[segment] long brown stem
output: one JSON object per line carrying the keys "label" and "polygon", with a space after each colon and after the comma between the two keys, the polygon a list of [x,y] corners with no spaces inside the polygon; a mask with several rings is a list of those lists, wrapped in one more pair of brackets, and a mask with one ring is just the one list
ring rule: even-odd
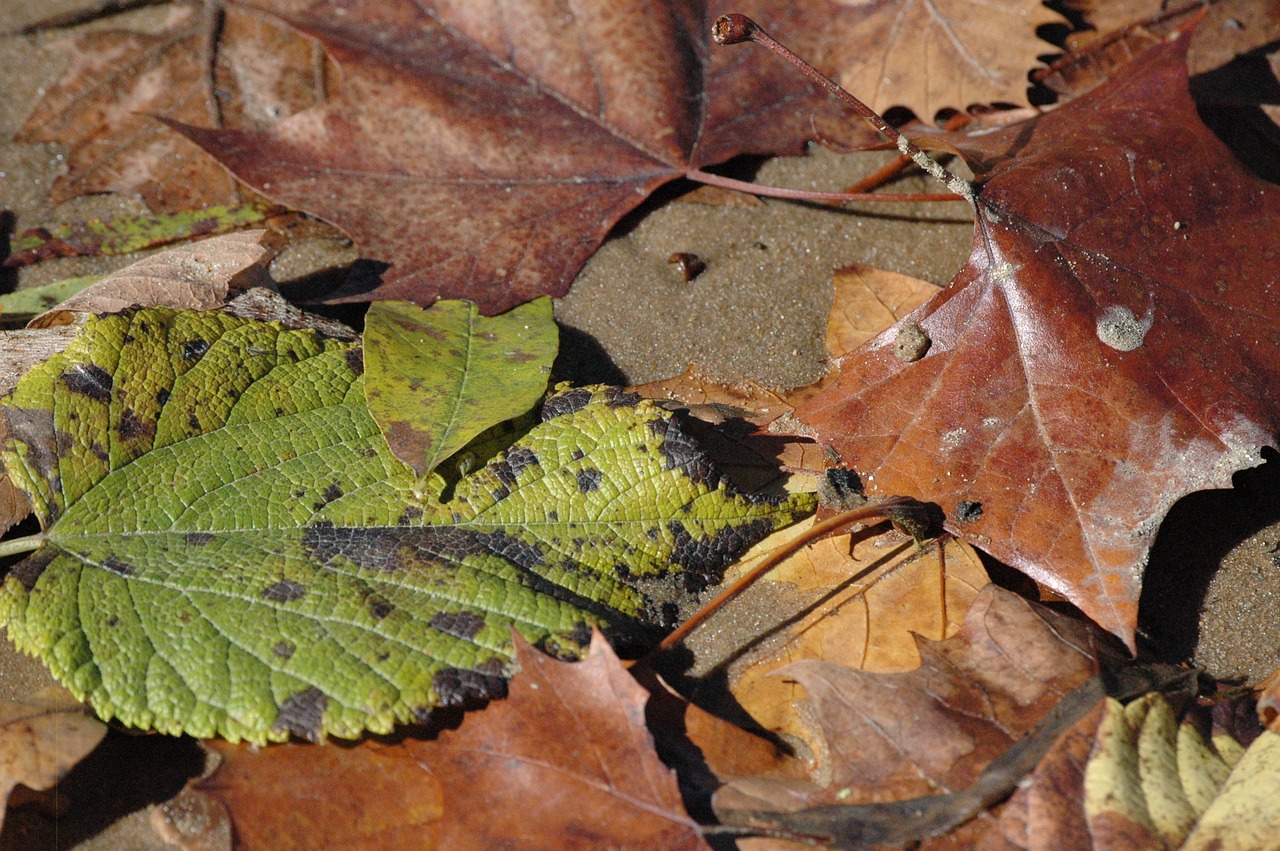
{"label": "long brown stem", "polygon": [[686,172],[686,178],[706,184],[762,196],[798,200],[829,202],[877,201],[882,202],[929,202],[963,200],[962,196],[950,193],[943,194],[929,193],[871,193],[827,192],[766,186],[693,169]]}
{"label": "long brown stem", "polygon": [[866,505],[842,512],[816,524],[804,534],[775,549],[762,559],[760,563],[719,593],[716,597],[704,605],[660,643],[654,652],[669,650],[681,641],[711,614],[753,584],[757,579],[784,559],[811,542],[859,521],[885,516],[885,510],[912,501],[907,497],[892,497],[872,505]]}
{"label": "long brown stem", "polygon": [[750,18],[739,13],[720,17],[713,25],[712,33],[714,40],[721,44],[733,44],[749,41],[764,46],[790,63],[811,79],[833,94],[897,146],[902,154],[909,157],[921,168],[944,184],[949,191],[963,197],[976,208],[975,190],[971,183],[951,173],[899,132],[865,104],[772,37]]}

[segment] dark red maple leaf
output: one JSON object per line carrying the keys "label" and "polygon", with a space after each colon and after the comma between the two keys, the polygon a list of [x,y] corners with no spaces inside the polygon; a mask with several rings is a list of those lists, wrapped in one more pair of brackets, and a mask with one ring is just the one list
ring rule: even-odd
{"label": "dark red maple leaf", "polygon": [[[266,133],[181,129],[242,179],[275,200],[311,212],[343,228],[360,243],[364,256],[394,263],[378,290],[340,294],[334,300],[469,298],[491,314],[541,294],[560,295],[614,223],[659,186],[696,169],[745,153],[798,153],[806,138],[847,145],[872,139],[807,81],[740,53],[710,48],[707,2],[614,2],[574,15],[557,2],[415,3],[410,0],[320,0],[300,14],[292,0],[274,0],[292,26],[320,42],[343,71],[340,94],[325,105],[293,117]],[[755,0],[746,6],[777,7],[763,19],[785,20],[788,30],[810,32],[820,41],[833,7],[824,1],[786,6]]]}
{"label": "dark red maple leaf", "polygon": [[924,358],[907,364],[893,354],[900,323],[841,361],[838,382],[796,411],[876,492],[909,495],[943,505],[953,531],[1061,593],[1133,647],[1142,570],[1158,526],[1174,501],[1194,490],[1229,486],[1231,473],[1256,463],[1277,432],[1280,355],[1280,190],[1252,176],[1199,120],[1188,92],[1185,58],[1188,31],[1146,52],[1109,83],[1053,112],[1021,124],[956,143],[980,182],[974,254],[948,287],[904,320],[922,327],[933,342]]}

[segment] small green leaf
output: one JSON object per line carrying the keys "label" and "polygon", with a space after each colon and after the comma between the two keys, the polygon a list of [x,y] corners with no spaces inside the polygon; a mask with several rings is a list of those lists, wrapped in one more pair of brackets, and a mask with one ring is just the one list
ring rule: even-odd
{"label": "small green leaf", "polygon": [[485,430],[527,412],[543,397],[558,344],[558,331],[553,321],[551,301],[544,296],[496,317],[482,317],[473,302],[440,300],[427,310],[405,301],[374,302],[367,313],[364,337],[367,374],[365,390],[369,408],[396,456],[424,476]]}
{"label": "small green leaf", "polygon": [[0,591],[0,621],[20,649],[41,656],[56,676],[104,717],[165,732],[257,741],[381,732],[443,706],[502,694],[512,661],[511,629],[564,656],[583,653],[593,623],[619,637],[652,638],[745,547],[811,509],[809,497],[775,499],[735,494],[671,417],[654,405],[611,388],[566,390],[546,400],[542,421],[485,467],[457,482],[452,499],[441,503],[444,481],[437,473],[422,478],[392,454],[365,402],[360,346],[222,314],[150,308],[92,319],[68,349],[26,375],[3,408],[12,436],[3,459],[16,485],[29,494],[45,530],[45,545],[12,570]]}
{"label": "small green leaf", "polygon": [[0,322],[10,327],[24,323],[29,319],[52,308],[71,296],[86,289],[104,276],[100,274],[65,279],[37,287],[17,290],[0,296]]}

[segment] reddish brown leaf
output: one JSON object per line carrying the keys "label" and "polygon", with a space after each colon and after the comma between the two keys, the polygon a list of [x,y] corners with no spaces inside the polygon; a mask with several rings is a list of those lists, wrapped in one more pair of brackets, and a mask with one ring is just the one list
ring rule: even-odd
{"label": "reddish brown leaf", "polygon": [[[376,292],[350,292],[335,299],[405,298],[427,303],[438,297],[471,298],[492,314],[541,294],[560,295],[614,223],[655,188],[694,169],[746,152],[798,152],[806,137],[847,144],[871,139],[811,85],[776,64],[709,47],[710,14],[703,3],[609,3],[570,15],[558,2],[438,3],[429,6],[404,0],[319,0],[288,22],[322,44],[343,70],[341,90],[328,104],[284,122],[269,134],[220,132],[185,126],[181,129],[245,181],[281,202],[312,212],[342,228],[360,243],[364,256],[394,264]],[[766,16],[788,29],[823,33],[832,9],[825,0],[815,1]]]}
{"label": "reddish brown leaf", "polygon": [[[819,805],[890,801],[955,792],[970,786],[989,763],[1030,731],[1069,692],[1097,673],[1100,657],[1109,653],[1104,635],[1088,625],[1045,610],[991,584],[976,599],[957,635],[942,642],[920,640],[921,668],[903,674],[875,674],[817,660],[798,663],[785,670],[808,692],[808,708],[825,747],[812,783],[804,784],[770,779],[738,778],[716,797],[716,811],[729,821],[737,809],[787,811]],[[974,835],[966,829],[950,838],[959,847]]]}
{"label": "reddish brown leaf", "polygon": [[578,663],[561,663],[537,651],[516,636],[519,673],[512,681],[508,698],[466,718],[459,730],[442,733],[438,741],[418,744],[414,752],[440,777],[445,789],[442,848],[489,848],[507,845],[528,849],[594,848],[681,849],[707,848],[696,825],[684,810],[673,773],[657,758],[645,721],[646,692],[621,666],[612,650],[597,631],[586,659]]}
{"label": "reddish brown leaf", "polygon": [[[1172,503],[1191,491],[1229,485],[1232,472],[1256,464],[1277,430],[1280,351],[1280,251],[1273,236],[1280,225],[1280,190],[1251,176],[1199,120],[1186,88],[1186,33],[1147,52],[1112,82],[1038,119],[967,140],[961,147],[982,183],[975,251],[944,292],[844,360],[836,385],[799,407],[796,415],[820,433],[875,492],[908,495],[942,504],[952,530],[1059,592],[1132,646],[1142,568],[1157,528]],[[922,327],[932,342],[925,357],[905,363],[894,351],[899,332],[908,322]]]}
{"label": "reddish brown leaf", "polygon": [[235,847],[246,851],[327,848],[366,849],[437,849],[441,801],[440,784],[406,745],[389,745],[369,740],[353,746],[287,744],[261,748],[214,741],[207,743],[223,760],[210,776],[189,783],[183,796],[167,804],[153,822],[159,830],[193,848],[208,845],[224,830],[223,823],[229,817],[236,839]]}

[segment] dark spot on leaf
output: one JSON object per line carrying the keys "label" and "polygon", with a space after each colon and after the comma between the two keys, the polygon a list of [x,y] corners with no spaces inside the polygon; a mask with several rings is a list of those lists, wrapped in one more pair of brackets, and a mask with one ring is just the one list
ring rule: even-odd
{"label": "dark spot on leaf", "polygon": [[184,360],[191,361],[196,361],[203,357],[209,349],[210,345],[208,341],[201,339],[184,342],[182,352]]}
{"label": "dark spot on leaf", "polygon": [[215,536],[211,533],[195,531],[186,533],[184,537],[185,543],[189,546],[204,546],[213,540]]}
{"label": "dark spot on leaf", "polygon": [[272,602],[291,602],[300,599],[306,595],[307,591],[305,586],[291,580],[281,580],[265,588],[260,594],[263,599]]}
{"label": "dark spot on leaf", "polygon": [[983,515],[983,507],[981,502],[964,500],[957,503],[955,516],[956,522],[961,524],[970,523],[978,520]]}
{"label": "dark spot on leaf", "polygon": [[552,510],[547,513],[547,517],[549,521],[554,522],[558,522],[558,511]]}
{"label": "dark spot on leaf", "polygon": [[571,458],[576,461],[576,460],[580,460],[585,457],[585,453],[580,449],[575,449],[571,454]]}
{"label": "dark spot on leaf", "polygon": [[335,501],[343,495],[343,491],[339,483],[335,482],[328,485],[322,494],[322,498],[325,504]]}
{"label": "dark spot on leaf", "polygon": [[110,628],[116,627],[119,623],[119,618],[113,616],[106,621],[106,626]]}
{"label": "dark spot on leaf", "polygon": [[648,428],[661,440],[659,448],[664,458],[664,470],[677,470],[688,476],[691,481],[713,490],[720,486],[722,478],[709,459],[700,449],[694,440],[684,433],[675,420],[659,419],[647,423]]}
{"label": "dark spot on leaf", "polygon": [[290,659],[297,649],[293,642],[286,640],[280,640],[273,645],[273,651],[275,655],[285,659]]}
{"label": "dark spot on leaf", "polygon": [[57,557],[56,552],[49,548],[44,548],[25,559],[13,568],[9,575],[21,582],[25,590],[29,592],[33,590],[46,567]]}
{"label": "dark spot on leaf", "polygon": [[166,404],[170,397],[170,391],[167,389],[162,389],[156,392],[155,398],[158,405],[162,407]]}
{"label": "dark spot on leaf", "polygon": [[397,525],[408,525],[413,521],[422,517],[423,513],[422,509],[417,506],[408,506],[397,519]]}
{"label": "dark spot on leaf", "polygon": [[110,455],[98,440],[93,440],[90,444],[90,450],[93,455],[103,462],[109,462]]}
{"label": "dark spot on leaf", "polygon": [[544,422],[554,418],[572,413],[582,409],[590,402],[592,395],[591,391],[585,388],[578,388],[554,395],[547,399],[543,406],[541,416]]}
{"label": "dark spot on leaf", "polygon": [[141,438],[154,438],[155,428],[154,423],[144,422],[131,407],[125,407],[121,414],[118,430],[121,439],[126,441]]}
{"label": "dark spot on leaf", "polygon": [[376,619],[380,620],[388,616],[395,608],[391,603],[383,599],[376,597],[371,597],[368,601],[368,605],[371,616]]}
{"label": "dark spot on leaf", "polygon": [[122,339],[123,344],[128,344],[134,342],[136,338],[131,334],[126,333]]}
{"label": "dark spot on leaf", "polygon": [[102,402],[109,401],[113,384],[112,376],[99,366],[91,364],[80,364],[72,367],[60,376],[60,380],[74,393],[86,396],[96,401]]}
{"label": "dark spot on leaf", "polygon": [[524,447],[518,447],[508,451],[502,460],[494,462],[489,468],[501,483],[509,487],[514,485],[519,474],[525,469],[533,465],[539,465],[539,459],[533,451]]}
{"label": "dark spot on leaf", "polygon": [[124,577],[132,576],[136,571],[134,567],[115,556],[109,556],[100,566],[109,572]]}
{"label": "dark spot on leaf", "polygon": [[202,430],[202,426],[198,417],[195,411],[191,411],[188,415],[188,421],[187,419],[188,426],[192,431],[198,433]]}
{"label": "dark spot on leaf", "polygon": [[291,696],[281,704],[273,729],[286,731],[310,742],[318,742],[321,736],[323,717],[327,707],[328,697],[317,688],[313,686]]}
{"label": "dark spot on leaf", "polygon": [[700,592],[710,585],[720,581],[725,567],[735,561],[738,555],[772,531],[772,522],[763,518],[737,525],[730,524],[719,528],[709,540],[695,535],[680,521],[670,521],[667,527],[674,539],[674,548],[670,560],[685,569],[683,576],[686,587],[692,592]]}
{"label": "dark spot on leaf", "polygon": [[607,405],[611,408],[628,407],[636,407],[641,400],[640,396],[633,393],[629,393],[618,387],[609,387],[605,389],[605,397]]}
{"label": "dark spot on leaf", "polygon": [[429,622],[431,627],[441,632],[463,640],[471,640],[478,634],[485,624],[483,616],[477,613],[469,611],[459,611],[455,612],[441,611],[432,616]]}
{"label": "dark spot on leaf", "polygon": [[299,489],[294,492],[294,497],[297,499],[302,499],[306,494],[306,489]]}
{"label": "dark spot on leaf", "polygon": [[495,502],[499,502],[508,497],[511,492],[509,488],[504,485],[500,485],[500,486],[490,491],[491,494]]}
{"label": "dark spot on leaf", "polygon": [[363,348],[358,346],[347,349],[344,354],[347,365],[356,376],[362,375],[364,371],[363,352]]}
{"label": "dark spot on leaf", "polygon": [[478,666],[480,670],[445,668],[434,675],[432,685],[439,698],[441,707],[472,707],[486,700],[506,697],[507,679],[505,675],[505,666],[498,660],[492,659]]}

